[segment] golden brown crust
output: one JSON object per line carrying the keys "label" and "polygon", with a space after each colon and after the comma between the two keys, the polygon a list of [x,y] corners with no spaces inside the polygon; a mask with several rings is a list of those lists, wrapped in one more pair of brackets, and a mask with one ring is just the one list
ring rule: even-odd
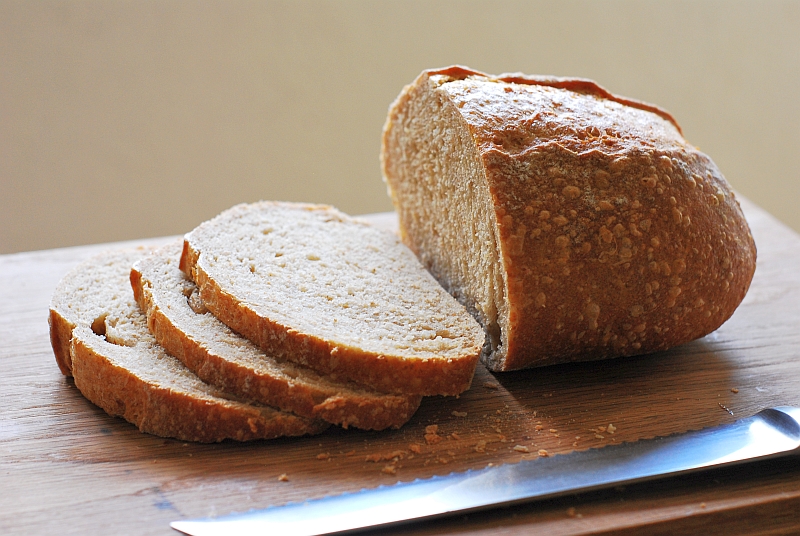
{"label": "golden brown crust", "polygon": [[667,111],[655,105],[634,99],[613,94],[592,80],[583,78],[563,77],[558,77],[546,75],[530,75],[522,73],[506,73],[495,76],[490,75],[461,66],[451,66],[446,68],[426,71],[428,76],[437,75],[443,75],[455,79],[461,79],[473,76],[484,77],[499,81],[513,84],[538,85],[568,90],[579,93],[591,94],[632,107],[655,113],[673,124],[678,131],[682,133],[680,126],[672,115]]}
{"label": "golden brown crust", "polygon": [[108,354],[117,351],[137,352],[136,348],[114,347],[85,329],[77,329],[71,343],[75,384],[85,397],[111,415],[121,417],[135,425],[143,432],[165,437],[171,437],[186,441],[217,442],[229,439],[243,441],[322,432],[328,425],[319,421],[311,422],[288,413],[279,413],[271,408],[238,403],[220,404],[208,399],[202,399],[180,390],[144,381],[134,373],[109,359]]}
{"label": "golden brown crust", "polygon": [[[161,303],[158,296],[167,290],[156,291],[153,286],[174,282],[160,274],[169,269],[165,258],[176,248],[171,247],[133,265],[130,278],[136,300],[146,315],[148,326],[158,342],[172,355],[177,358],[204,381],[239,396],[277,407],[310,418],[317,418],[346,427],[377,430],[400,427],[412,417],[422,399],[419,395],[385,394],[367,390],[344,382],[336,383],[320,377],[312,370],[280,363],[269,355],[252,349],[253,356],[261,361],[257,366],[248,359],[250,352],[242,359],[243,348],[253,348],[243,340],[227,355],[209,347],[207,341],[194,333],[203,329],[202,337],[236,338],[235,334],[221,332],[228,328],[205,325],[188,325],[188,321],[181,322],[175,310],[176,304]],[[184,276],[179,271],[175,277]]]}
{"label": "golden brown crust", "polygon": [[[655,153],[627,157],[624,163],[599,155],[578,160],[558,150],[540,156],[529,172],[549,175],[553,180],[539,185],[539,202],[518,203],[520,188],[497,186],[504,165],[486,154],[488,175],[492,181],[508,285],[510,333],[504,370],[574,360],[605,358],[663,350],[708,334],[727,320],[746,294],[755,266],[755,250],[748,228],[731,191],[704,156]],[[592,185],[586,170],[608,174],[609,187],[602,189]],[[594,199],[574,198],[573,188],[590,193]],[[547,170],[556,164],[564,174],[560,178]],[[519,247],[523,228],[527,244]],[[711,192],[697,195],[698,187]],[[645,189],[635,182],[653,184]],[[702,181],[691,177],[705,175]]]}
{"label": "golden brown crust", "polygon": [[[400,97],[391,110],[385,133],[392,129],[392,121],[406,113],[408,100],[434,94],[445,110],[456,110],[460,121],[449,126],[467,131],[477,152],[483,184],[491,200],[491,212],[504,280],[504,317],[500,322],[506,331],[502,359],[487,364],[494,369],[505,370],[578,360],[598,359],[663,350],[710,333],[727,320],[744,297],[755,269],[755,243],[732,191],[712,161],[683,140],[672,117],[652,107],[608,94],[582,82],[541,83],[549,77],[508,76],[492,77],[468,70],[449,69],[424,72]],[[419,200],[403,198],[396,167],[401,150],[400,131],[384,136],[384,171],[401,215],[415,211]],[[405,228],[403,233],[411,248],[418,252],[424,240],[415,229]],[[445,280],[444,285],[465,293],[464,286]],[[421,253],[435,259],[437,251]],[[429,159],[446,158],[435,153]]]}
{"label": "golden brown crust", "polygon": [[55,309],[51,307],[48,319],[51,344],[57,364],[62,374],[69,377],[72,377],[72,366],[70,352],[70,345],[72,330],[75,326],[67,320]]}

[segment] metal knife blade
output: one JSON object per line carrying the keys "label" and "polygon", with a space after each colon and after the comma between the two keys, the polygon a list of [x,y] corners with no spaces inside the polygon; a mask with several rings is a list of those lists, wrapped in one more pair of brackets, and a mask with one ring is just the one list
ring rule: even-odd
{"label": "metal knife blade", "polygon": [[222,517],[171,522],[171,527],[190,536],[219,536],[224,534],[251,535],[275,534],[301,536],[321,535],[469,512],[627,484],[800,452],[800,408],[778,407],[763,410],[753,416],[729,424],[681,434],[498,466],[372,489]]}

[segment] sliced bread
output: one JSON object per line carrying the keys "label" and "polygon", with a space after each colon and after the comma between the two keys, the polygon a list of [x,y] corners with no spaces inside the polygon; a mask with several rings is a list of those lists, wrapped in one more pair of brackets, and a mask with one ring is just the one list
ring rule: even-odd
{"label": "sliced bread", "polygon": [[483,331],[471,316],[430,275],[395,235],[378,229],[328,206],[267,202],[233,207],[186,235],[180,268],[198,285],[203,303],[217,318],[270,353],[315,369],[338,381],[349,379],[383,392],[456,395],[469,387],[484,339]]}
{"label": "sliced bread", "polygon": [[148,330],[145,318],[134,301],[129,282],[130,266],[145,253],[142,249],[104,253],[79,265],[64,277],[55,290],[50,307],[51,342],[60,367],[74,378],[75,384],[84,396],[113,416],[120,416],[134,424],[143,432],[190,441],[215,442],[227,439],[246,440],[319,433],[329,425],[323,421],[308,419],[262,405],[247,403],[203,382],[176,359],[168,355],[156,342]]}
{"label": "sliced bread", "polygon": [[198,294],[196,285],[178,268],[182,245],[178,242],[164,247],[135,263],[130,276],[135,298],[146,315],[148,326],[158,342],[172,355],[176,357],[203,380],[229,392],[311,418],[318,418],[347,427],[378,430],[390,427],[397,428],[409,420],[418,407],[421,399],[419,395],[384,394],[346,381],[334,381],[307,367],[271,357],[248,340],[238,335],[208,312]]}

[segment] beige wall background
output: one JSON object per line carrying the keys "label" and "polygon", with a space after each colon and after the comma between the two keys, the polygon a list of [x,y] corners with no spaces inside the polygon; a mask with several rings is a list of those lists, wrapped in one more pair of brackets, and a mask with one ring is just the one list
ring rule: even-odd
{"label": "beige wall background", "polygon": [[593,78],[616,93],[654,102],[674,112],[690,141],[712,156],[736,189],[800,231],[800,3],[771,1],[441,1],[293,1],[289,2],[167,1],[0,1],[0,253],[182,233],[232,204],[264,198],[331,203],[352,214],[392,209],[381,180],[378,158],[380,132],[389,103],[422,69],[460,63],[488,72],[518,71]]}

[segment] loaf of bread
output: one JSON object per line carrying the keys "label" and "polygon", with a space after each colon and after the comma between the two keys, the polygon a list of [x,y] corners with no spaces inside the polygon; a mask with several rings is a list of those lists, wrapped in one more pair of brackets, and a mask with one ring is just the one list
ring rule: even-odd
{"label": "loaf of bread", "polygon": [[304,418],[263,405],[248,403],[203,382],[177,360],[165,353],[148,331],[145,318],[134,301],[129,282],[130,266],[146,253],[142,250],[106,252],[84,262],[68,273],[59,284],[52,297],[49,320],[52,346],[60,367],[65,374],[74,377],[75,384],[84,396],[113,416],[120,416],[137,426],[143,432],[190,441],[215,442],[230,439],[240,440],[261,439],[318,433],[330,426],[322,420]]}
{"label": "loaf of bread", "polygon": [[262,348],[267,353],[317,370],[336,381],[351,380],[383,392],[424,395],[456,395],[469,387],[484,339],[483,330],[459,303],[446,293],[397,237],[327,206],[266,202],[236,206],[197,227],[185,237],[181,268],[198,286],[203,303],[218,319]]}
{"label": "loaf of bread", "polygon": [[482,358],[491,370],[507,370],[571,361],[601,359],[663,350],[709,334],[729,318],[745,295],[755,269],[756,247],[733,192],[711,159],[686,142],[672,116],[656,107],[613,95],[589,80],[511,75],[490,76],[460,66],[423,72],[391,105],[383,134],[381,158],[383,173],[399,216],[402,238],[440,282],[472,312],[487,332]]}
{"label": "loaf of bread", "polygon": [[197,288],[178,267],[183,243],[178,242],[162,248],[135,263],[130,274],[134,296],[147,317],[148,326],[158,342],[204,381],[234,394],[310,418],[317,418],[342,426],[376,430],[399,427],[410,419],[420,404],[421,397],[417,395],[386,394],[346,381],[336,381],[306,367],[266,354],[249,341],[235,333],[208,312],[198,294]]}

